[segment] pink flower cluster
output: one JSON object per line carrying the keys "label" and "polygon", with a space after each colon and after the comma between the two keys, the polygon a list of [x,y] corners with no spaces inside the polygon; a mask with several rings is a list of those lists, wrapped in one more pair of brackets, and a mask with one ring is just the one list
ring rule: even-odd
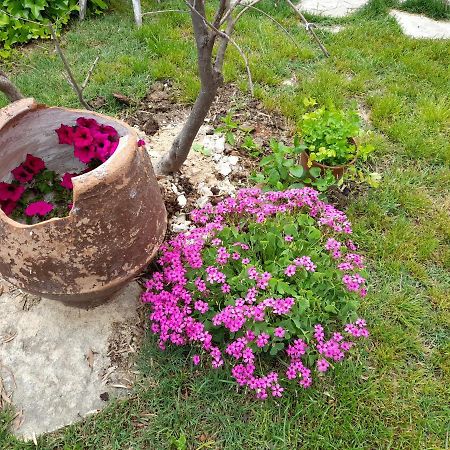
{"label": "pink flower cluster", "polygon": [[60,144],[73,145],[74,149],[74,156],[80,160],[83,164],[88,164],[95,160],[104,162],[114,153],[118,146],[120,137],[116,129],[111,126],[99,124],[95,119],[91,118],[80,117],[76,121],[76,126],[70,126],[62,124],[56,131]]}
{"label": "pink flower cluster", "polygon": [[[1,208],[6,215],[11,215],[17,207],[21,199],[27,188],[27,184],[31,183],[38,174],[45,170],[45,164],[43,160],[28,153],[24,162],[11,171],[14,180],[12,183],[0,182],[0,204]],[[28,217],[37,216],[44,217],[52,211],[54,207],[51,203],[40,200],[28,204],[23,213]]]}
{"label": "pink flower cluster", "polygon": [[[227,366],[238,384],[254,392],[257,398],[280,397],[288,385],[294,383],[304,388],[312,385],[315,367],[308,366],[310,360],[314,360],[317,373],[326,372],[332,364],[342,360],[357,340],[369,336],[363,319],[344,325],[334,324],[335,330],[327,340],[323,326],[316,324],[310,339],[300,338],[292,327],[287,329],[297,300],[291,295],[269,295],[267,291],[273,277],[270,272],[257,269],[257,263],[250,265],[250,257],[254,258],[249,245],[241,242],[227,243],[220,233],[232,224],[238,223],[240,228],[247,221],[257,223],[263,228],[266,220],[277,215],[307,212],[326,233],[341,235],[347,240],[352,228],[344,214],[320,200],[317,191],[307,188],[278,192],[263,192],[258,189],[245,189],[238,191],[235,198],[227,198],[215,206],[209,205],[192,212],[192,219],[197,225],[189,231],[177,235],[162,247],[159,262],[162,271],[154,272],[141,299],[151,306],[151,331],[158,335],[160,348],[164,350],[168,344],[179,345],[194,345],[203,355],[195,354],[192,361],[197,366],[204,358],[215,368]],[[275,349],[287,362],[287,368],[280,372],[273,370],[266,374],[258,373],[257,354]],[[358,268],[362,267],[362,259],[355,254],[346,253],[345,241],[328,240],[324,247],[329,251],[340,251],[337,263],[346,262]],[[309,256],[300,256],[284,269],[287,282],[301,269],[307,277],[318,268]],[[220,332],[225,338],[218,343],[214,336]],[[282,239],[291,247],[295,239]],[[234,274],[240,274],[239,282]]]}

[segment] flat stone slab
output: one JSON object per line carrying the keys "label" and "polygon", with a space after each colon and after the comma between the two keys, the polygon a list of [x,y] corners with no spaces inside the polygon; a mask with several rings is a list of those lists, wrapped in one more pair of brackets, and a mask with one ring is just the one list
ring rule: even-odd
{"label": "flat stone slab", "polygon": [[422,15],[414,14],[409,13],[397,10],[391,10],[390,15],[396,19],[405,35],[413,38],[430,39],[450,39],[450,21],[437,21]]}
{"label": "flat stone slab", "polygon": [[302,0],[297,6],[301,11],[316,15],[322,15],[332,17],[344,17],[354,12],[358,9],[367,4],[369,0]]}
{"label": "flat stone slab", "polygon": [[134,281],[107,303],[92,310],[84,310],[66,306],[55,301],[29,296],[16,289],[5,287],[0,297],[0,386],[9,397],[17,415],[13,423],[13,431],[17,436],[28,439],[46,432],[50,432],[77,421],[89,414],[101,410],[107,403],[108,397],[126,394],[131,386],[130,369],[124,362],[134,350],[135,338],[139,333],[140,286]]}

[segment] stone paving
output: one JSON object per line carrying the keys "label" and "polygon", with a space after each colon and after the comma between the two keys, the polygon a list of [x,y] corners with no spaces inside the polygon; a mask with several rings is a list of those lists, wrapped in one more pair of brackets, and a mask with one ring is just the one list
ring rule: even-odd
{"label": "stone paving", "polygon": [[437,21],[422,15],[412,14],[397,10],[391,10],[390,15],[396,19],[405,35],[413,38],[424,39],[450,39],[450,21]]}
{"label": "stone paving", "polygon": [[332,17],[344,17],[354,12],[358,9],[367,4],[369,0],[303,0],[298,4],[298,8],[304,12],[317,15],[322,15]]}
{"label": "stone paving", "polygon": [[58,302],[28,295],[2,282],[0,300],[0,378],[4,399],[9,398],[16,414],[12,428],[17,436],[27,439],[34,439],[37,435],[63,427],[105,407],[110,397],[121,396],[129,392],[132,382],[128,373],[120,363],[126,354],[138,350],[129,348],[134,345],[131,334],[138,330],[138,315],[140,287],[135,281],[107,303],[92,310],[84,310],[66,306]]}

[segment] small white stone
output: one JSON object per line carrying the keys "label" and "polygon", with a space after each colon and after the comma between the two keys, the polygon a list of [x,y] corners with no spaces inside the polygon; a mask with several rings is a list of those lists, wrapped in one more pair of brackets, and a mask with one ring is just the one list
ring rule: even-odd
{"label": "small white stone", "polygon": [[200,208],[204,207],[210,200],[210,197],[208,196],[201,196],[203,197],[199,197],[196,201],[196,205]]}
{"label": "small white stone", "polygon": [[219,193],[222,195],[231,195],[235,193],[236,191],[236,187],[232,184],[228,178],[227,177],[226,179],[219,181],[216,187],[219,189]]}
{"label": "small white stone", "polygon": [[329,32],[333,34],[336,34],[340,32],[345,29],[345,27],[341,25],[331,25],[329,26],[324,26],[320,27],[321,30]]}
{"label": "small white stone", "polygon": [[230,165],[234,166],[238,163],[239,159],[239,157],[234,155],[228,157],[228,161]]}
{"label": "small white stone", "polygon": [[186,220],[186,214],[182,213],[177,215],[171,225],[172,231],[176,232],[180,232],[188,230],[191,223],[191,221]]}
{"label": "small white stone", "polygon": [[179,195],[177,199],[178,203],[182,208],[186,206],[187,202],[187,200],[185,196],[186,195]]}
{"label": "small white stone", "polygon": [[211,197],[214,195],[211,190],[209,186],[205,183],[204,182],[200,182],[197,189],[201,196]]}
{"label": "small white stone", "polygon": [[229,165],[228,161],[222,160],[220,160],[216,167],[217,167],[218,174],[219,173],[224,176],[225,176],[229,175],[232,171],[230,164]]}
{"label": "small white stone", "polygon": [[222,154],[224,152],[225,146],[225,138],[222,134],[218,133],[219,134],[206,135],[203,139],[202,144],[205,148],[210,150],[214,156],[214,153],[218,153]]}

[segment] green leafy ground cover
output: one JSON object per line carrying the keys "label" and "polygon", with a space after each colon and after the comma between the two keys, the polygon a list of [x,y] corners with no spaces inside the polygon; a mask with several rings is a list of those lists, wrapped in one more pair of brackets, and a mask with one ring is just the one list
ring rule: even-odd
{"label": "green leafy ground cover", "polygon": [[[450,150],[450,45],[448,41],[411,40],[403,35],[395,21],[386,15],[386,0],[373,0],[368,7],[350,18],[336,20],[320,19],[320,23],[346,25],[339,34],[318,31],[333,57],[324,59],[287,7],[265,0],[260,6],[287,27],[300,45],[296,46],[267,18],[254,10],[244,17],[237,28],[236,39],[248,53],[255,82],[255,93],[268,109],[280,112],[297,124],[305,110],[304,97],[315,97],[321,105],[332,102],[340,108],[356,102],[370,113],[369,127],[375,132],[372,142],[376,147],[374,169],[383,173],[382,185],[350,200],[347,212],[353,224],[356,238],[369,263],[371,287],[361,310],[373,333],[357,364],[344,364],[311,390],[260,404],[235,392],[233,384],[221,373],[192,369],[189,356],[178,349],[161,354],[149,336],[139,358],[143,376],[128,401],[113,401],[102,413],[83,422],[38,439],[38,449],[159,449],[170,448],[217,449],[312,449],[401,448],[447,449],[450,423]],[[81,80],[99,51],[102,58],[86,92],[88,99],[100,95],[107,97],[106,113],[116,114],[119,107],[110,94],[119,91],[136,99],[145,94],[150,83],[158,79],[173,79],[182,103],[190,103],[196,96],[195,56],[188,14],[168,13],[147,17],[141,30],[133,28],[130,5],[117,1],[111,13],[74,25],[61,38],[68,57],[75,63],[77,75]],[[8,69],[23,92],[48,104],[79,106],[61,74],[61,64],[48,42],[17,51]],[[10,412],[0,414],[0,449],[35,449],[34,444],[17,442],[8,432]],[[225,72],[227,79],[246,89],[245,70],[238,54],[231,48]],[[281,83],[295,73],[299,83],[293,87]],[[144,10],[160,9],[162,5],[144,1]],[[182,2],[166,1],[164,8],[179,8]]]}

